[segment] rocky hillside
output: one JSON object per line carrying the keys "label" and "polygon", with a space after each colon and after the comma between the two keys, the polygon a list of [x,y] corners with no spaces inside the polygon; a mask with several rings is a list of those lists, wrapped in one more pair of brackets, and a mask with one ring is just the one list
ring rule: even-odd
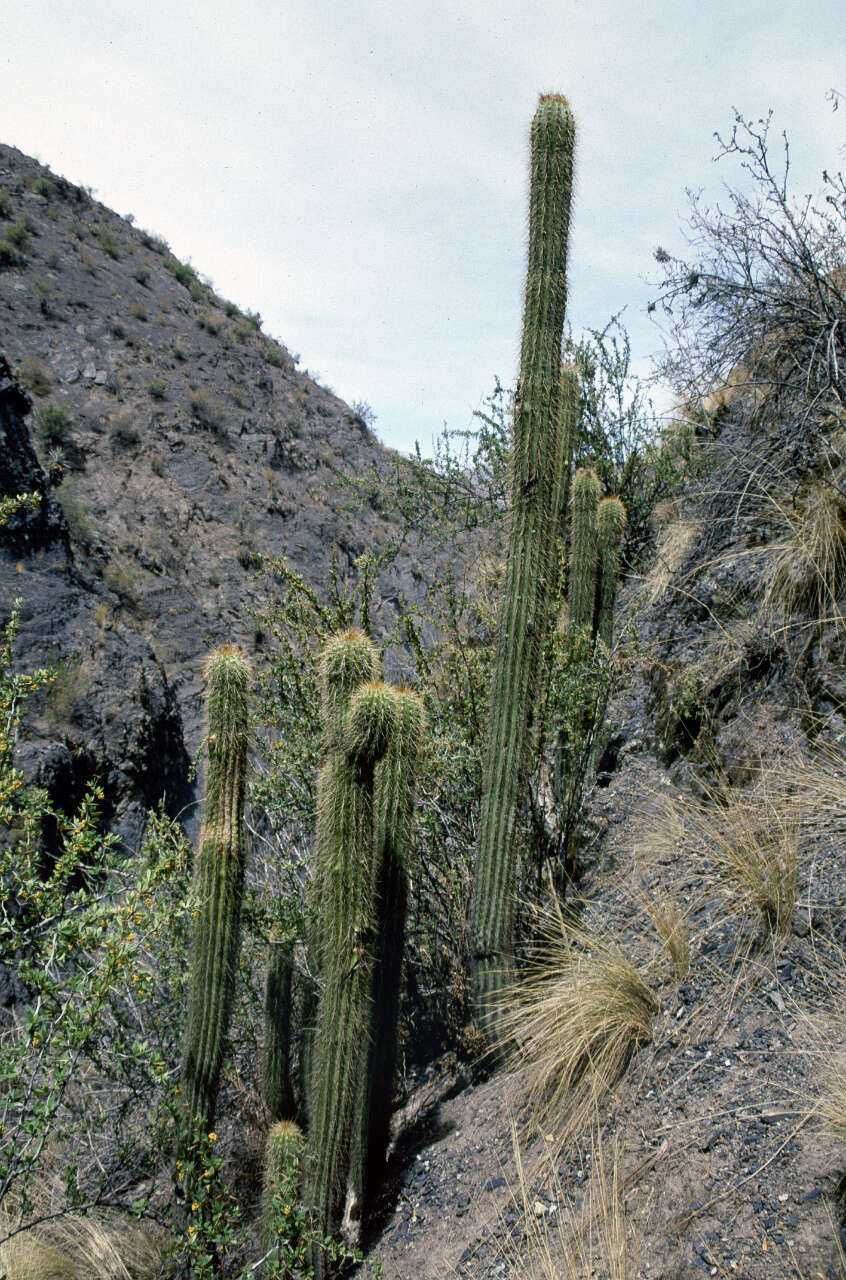
{"label": "rocky hillside", "polygon": [[[12,147],[0,146],[0,347],[12,368],[4,374],[7,456],[3,492],[18,492],[21,480],[51,489],[49,527],[35,538],[0,542],[0,599],[25,599],[20,643],[31,660],[58,664],[60,677],[43,711],[37,741],[22,749],[21,758],[64,804],[76,798],[93,772],[106,778],[107,807],[127,835],[136,833],[142,809],[162,796],[181,807],[189,797],[186,762],[200,742],[200,661],[211,646],[231,640],[255,652],[264,639],[250,612],[267,601],[267,584],[254,578],[257,553],[284,557],[315,586],[325,581],[332,547],[338,548],[343,573],[362,552],[382,546],[390,527],[376,513],[340,514],[333,483],[338,474],[386,469],[391,458],[355,411],[307,375],[283,346],[261,334],[260,319],[225,301],[167,246]],[[379,608],[418,591],[419,572],[413,550],[377,583]],[[16,377],[31,405],[11,387]]]}

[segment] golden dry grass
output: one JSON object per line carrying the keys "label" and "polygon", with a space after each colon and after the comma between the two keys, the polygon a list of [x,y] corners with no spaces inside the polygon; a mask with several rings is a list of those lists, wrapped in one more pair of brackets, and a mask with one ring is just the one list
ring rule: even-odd
{"label": "golden dry grass", "polygon": [[658,537],[653,566],[644,579],[643,600],[649,606],[655,604],[662,596],[677,576],[688,553],[697,541],[701,532],[701,522],[684,518],[674,520],[661,531]]}
{"label": "golden dry grass", "polygon": [[540,915],[538,944],[528,970],[502,997],[498,1025],[501,1047],[507,1060],[519,1067],[516,1105],[529,1116],[529,1123],[557,1148],[595,1116],[599,1102],[620,1076],[636,1043],[650,1039],[652,1020],[661,1008],[660,1000],[643,973],[608,932],[566,920],[558,905]]}
{"label": "golden dry grass", "polygon": [[795,504],[776,497],[772,500],[785,526],[785,534],[768,547],[764,608],[782,608],[788,615],[806,608],[818,619],[840,620],[836,600],[842,589],[846,572],[846,500],[837,483],[833,480],[827,483],[817,483]]}
{"label": "golden dry grass", "polygon": [[[69,1214],[59,1216],[37,1227],[18,1233],[0,1245],[0,1277],[6,1272],[6,1280],[150,1280],[168,1274],[161,1268],[165,1242],[162,1231],[144,1225],[123,1215],[96,1212],[89,1214]],[[8,1218],[0,1222],[0,1235],[15,1228]]]}
{"label": "golden dry grass", "polygon": [[659,796],[655,815],[639,838],[641,856],[648,864],[656,860],[671,864],[683,863],[693,880],[711,880],[720,891],[728,908],[733,911],[756,911],[772,935],[783,935],[790,930],[796,901],[801,821],[801,812],[788,798],[782,773],[763,774],[758,786],[748,789],[727,788],[721,793],[710,793],[702,800],[680,793]]}
{"label": "golden dry grass", "polygon": [[507,1237],[503,1252],[508,1280],[584,1280],[588,1276],[603,1275],[609,1280],[630,1280],[637,1272],[638,1238],[626,1216],[624,1202],[625,1182],[619,1148],[615,1142],[606,1156],[600,1131],[594,1133],[591,1150],[591,1175],[580,1210],[574,1208],[571,1197],[563,1188],[552,1163],[544,1201],[537,1202],[531,1193],[515,1129],[513,1139],[525,1238],[519,1246]]}
{"label": "golden dry grass", "polygon": [[664,893],[659,893],[653,897],[646,897],[644,908],[669,957],[674,977],[677,983],[683,982],[690,972],[690,933],[684,913],[673,899]]}

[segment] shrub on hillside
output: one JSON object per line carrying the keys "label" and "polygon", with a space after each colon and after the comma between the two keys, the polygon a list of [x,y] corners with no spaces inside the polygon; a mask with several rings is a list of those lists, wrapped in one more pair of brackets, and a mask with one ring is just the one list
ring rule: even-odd
{"label": "shrub on hillside", "polygon": [[48,404],[40,409],[36,416],[36,429],[41,440],[48,446],[57,447],[63,446],[69,442],[74,424],[70,414],[62,405]]}
{"label": "shrub on hillside", "polygon": [[42,397],[48,395],[52,389],[52,382],[40,358],[35,355],[28,355],[21,362],[17,370],[19,379],[22,385],[33,394]]}

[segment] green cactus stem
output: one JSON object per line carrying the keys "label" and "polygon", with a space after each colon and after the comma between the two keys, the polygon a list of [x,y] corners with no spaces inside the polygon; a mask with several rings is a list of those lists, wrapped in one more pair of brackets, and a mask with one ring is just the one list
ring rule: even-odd
{"label": "green cactus stem", "polygon": [[601,496],[601,485],[596,473],[592,469],[581,468],[573,476],[570,510],[571,528],[569,586],[569,630],[571,638],[583,631],[591,631],[594,623],[597,574],[597,512]]}
{"label": "green cactus stem", "polygon": [[398,715],[390,749],[377,766],[375,782],[376,830],[376,915],[370,1025],[367,1065],[362,1077],[362,1093],[358,1108],[352,1176],[356,1212],[364,1215],[383,1176],[389,1143],[408,894],[409,865],[412,849],[415,799],[425,723],[423,700],[410,690],[398,689],[394,692]]}
{"label": "green cactus stem", "polygon": [[264,1247],[269,1250],[276,1241],[296,1249],[300,1217],[293,1211],[299,1192],[300,1168],[304,1146],[303,1134],[298,1125],[288,1120],[280,1120],[270,1128],[266,1142],[262,1187],[261,1231]]}
{"label": "green cactus stem", "polygon": [[292,988],[294,947],[292,938],[276,936],[268,942],[264,1010],[264,1054],[262,1076],[262,1089],[264,1102],[272,1118],[277,1121],[293,1119],[296,1110],[291,1072],[291,1034]]}
{"label": "green cactus stem", "polygon": [[598,572],[596,634],[610,651],[613,635],[613,616],[621,546],[627,520],[626,510],[622,502],[616,497],[607,497],[599,503],[597,515]]}
{"label": "green cactus stem", "polygon": [[315,852],[307,900],[309,920],[307,946],[308,972],[302,980],[302,1009],[299,1048],[301,1110],[303,1121],[309,1117],[315,1026],[323,967],[327,919],[325,912],[326,885],[335,857],[336,814],[331,783],[345,757],[343,742],[343,727],[351,696],[357,687],[376,679],[379,671],[379,658],[373,642],[361,630],[349,629],[331,638],[324,647],[319,662],[319,678],[324,747],[327,757],[318,774]]}
{"label": "green cactus stem", "polygon": [[192,890],[195,916],[189,1003],[182,1068],[184,1101],[189,1119],[202,1132],[212,1130],[223,1054],[231,1010],[240,937],[240,920],[244,873],[243,808],[249,737],[248,691],[251,672],[247,659],[237,647],[225,646],[212,653],[206,663],[208,766],[203,819]]}
{"label": "green cactus stem", "polygon": [[[397,715],[395,695],[387,685],[373,681],[358,687],[352,695],[338,735],[344,749],[332,752],[322,780],[325,866],[321,873],[323,933],[323,988],[318,1008],[314,1043],[306,1178],[306,1202],[312,1212],[316,1235],[321,1238],[334,1234],[342,1214],[348,1180],[357,1101],[360,1096],[360,1075],[365,1063],[370,1014],[375,867],[374,776],[377,763],[390,746]],[[325,1274],[326,1260],[322,1249],[314,1247],[311,1262],[318,1280]]]}
{"label": "green cactus stem", "polygon": [[573,460],[578,449],[580,430],[580,376],[577,368],[574,364],[564,363],[561,370],[560,409],[564,456],[560,489],[559,518],[559,528],[561,539],[565,547],[569,542],[569,507]]}
{"label": "green cactus stem", "polygon": [[514,832],[518,806],[525,789],[542,648],[551,605],[557,561],[556,542],[564,452],[561,424],[561,347],[566,300],[566,264],[573,166],[574,118],[566,99],[556,94],[541,97],[531,128],[531,168],[529,245],[518,392],[515,403],[511,460],[511,509],[505,585],[500,617],[491,693],[491,710],[470,918],[477,1022],[486,1031],[495,1030],[495,996],[506,980],[513,946],[515,868],[518,855]]}

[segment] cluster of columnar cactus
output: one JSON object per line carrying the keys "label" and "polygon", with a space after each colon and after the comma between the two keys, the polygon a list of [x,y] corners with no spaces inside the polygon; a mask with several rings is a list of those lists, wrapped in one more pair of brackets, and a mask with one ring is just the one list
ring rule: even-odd
{"label": "cluster of columnar cactus", "polygon": [[511,511],[505,582],[491,693],[491,714],[471,908],[471,932],[477,1017],[483,1028],[492,1026],[495,995],[503,984],[512,947],[516,853],[513,836],[517,810],[525,787],[542,650],[553,599],[562,483],[565,468],[567,411],[562,405],[561,350],[566,300],[566,266],[573,169],[574,119],[565,97],[550,94],[541,98],[531,128],[531,176],[528,271],[526,280],[519,385],[515,404],[511,458]]}
{"label": "cluster of columnar cactus", "polygon": [[[312,961],[319,969],[321,989],[314,1032],[308,1104],[309,1130],[303,1190],[319,1237],[333,1233],[340,1219],[350,1178],[360,1208],[384,1162],[391,1103],[407,891],[407,867],[417,762],[423,725],[422,705],[415,695],[375,680],[379,661],[371,640],[353,630],[331,639],[320,661],[326,760],[318,779],[318,820],[314,878],[319,900]],[[324,1274],[325,1257],[317,1247],[311,1259],[317,1276]]]}
{"label": "cluster of columnar cactus", "polygon": [[[264,1100],[274,1122],[267,1145],[263,1221],[268,1246],[274,1237],[273,1204],[278,1185],[298,1185],[311,1212],[315,1239],[323,1239],[337,1228],[350,1180],[360,1210],[383,1169],[388,1141],[408,888],[408,869],[416,780],[424,723],[422,700],[411,691],[389,687],[378,679],[380,663],[371,639],[354,629],[331,638],[320,660],[321,707],[325,758],[319,773],[310,958],[320,992],[306,1058],[301,1054],[300,1073],[307,1070],[308,1143],[293,1120],[291,993],[295,945],[290,934],[274,934],[268,944],[265,1002],[265,1053],[262,1077]],[[249,727],[247,697],[250,669],[240,650],[228,646],[213,653],[206,664],[209,756],[204,815],[192,895],[196,920],[183,1070],[186,1111],[196,1134],[212,1130],[221,1063],[233,997],[244,873],[243,810]],[[318,1278],[326,1272],[323,1248],[315,1246],[311,1263]]]}
{"label": "cluster of columnar cactus", "polygon": [[569,599],[569,628],[571,639],[583,631],[601,640],[608,650],[611,646],[613,615],[621,545],[626,525],[626,512],[623,503],[616,497],[601,498],[601,484],[594,470],[584,468],[576,472],[572,482]]}

